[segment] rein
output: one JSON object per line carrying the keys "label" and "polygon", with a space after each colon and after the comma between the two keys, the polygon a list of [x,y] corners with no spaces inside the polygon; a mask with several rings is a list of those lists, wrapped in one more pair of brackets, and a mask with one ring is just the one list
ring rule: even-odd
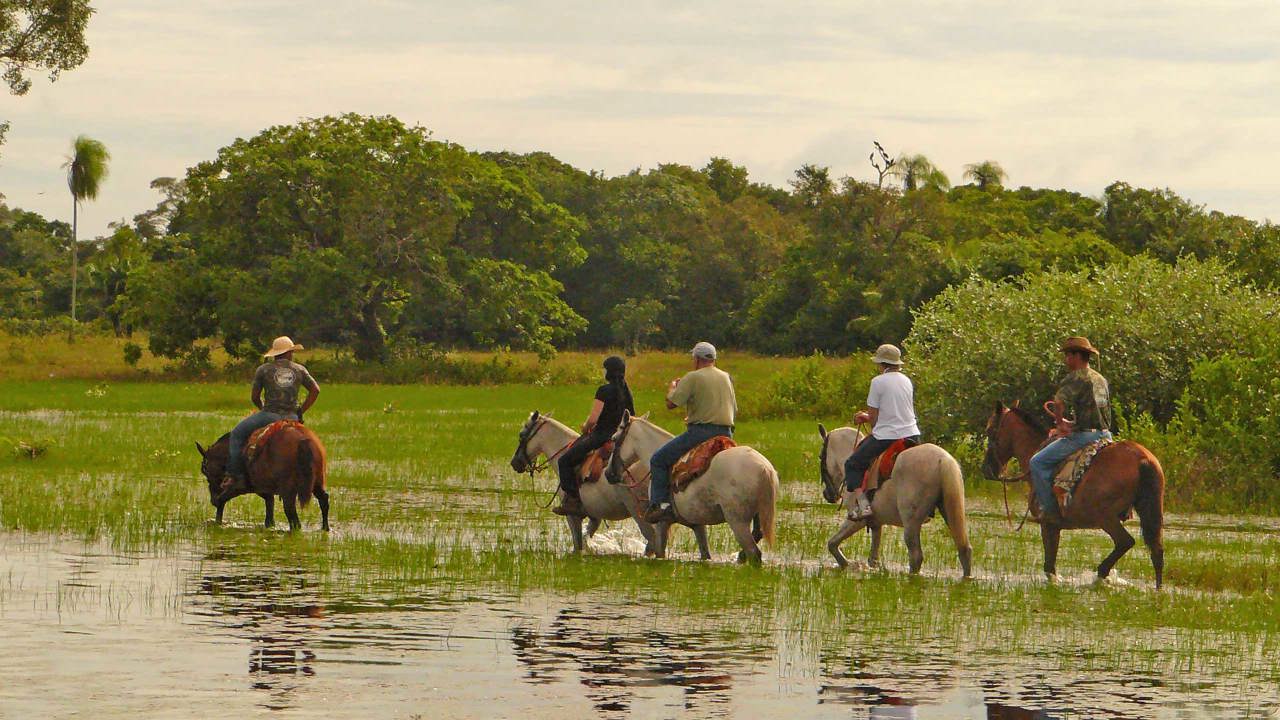
{"label": "rein", "polygon": [[[528,461],[527,471],[531,478],[537,473],[549,467],[554,462],[556,458],[562,454],[580,438],[573,438],[553,454],[548,455],[544,461],[539,464],[536,459]],[[536,425],[529,433],[523,442],[522,449],[523,454],[528,460],[528,443],[547,422],[543,420]]]}

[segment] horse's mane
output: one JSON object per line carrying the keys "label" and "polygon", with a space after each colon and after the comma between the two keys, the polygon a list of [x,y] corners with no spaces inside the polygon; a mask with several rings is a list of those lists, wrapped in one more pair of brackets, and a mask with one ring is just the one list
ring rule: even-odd
{"label": "horse's mane", "polygon": [[1015,405],[1007,408],[1017,415],[1020,419],[1038,432],[1047,434],[1049,430],[1048,424],[1026,409],[1020,406]]}

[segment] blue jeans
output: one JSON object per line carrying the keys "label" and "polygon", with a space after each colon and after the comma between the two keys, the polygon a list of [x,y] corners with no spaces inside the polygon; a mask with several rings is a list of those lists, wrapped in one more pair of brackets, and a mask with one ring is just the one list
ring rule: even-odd
{"label": "blue jeans", "polygon": [[1033,488],[1042,511],[1050,507],[1057,508],[1057,501],[1052,490],[1054,476],[1060,465],[1073,453],[1096,441],[1112,437],[1108,430],[1091,430],[1072,433],[1054,441],[1037,452],[1030,460],[1030,471]]}
{"label": "blue jeans", "polygon": [[[882,440],[868,435],[857,447],[844,464],[846,489],[851,492],[861,487],[865,474],[877,457],[895,443],[897,439]],[[920,438],[919,434],[908,438],[918,445]],[[882,477],[881,483],[889,479]]]}
{"label": "blue jeans", "polygon": [[282,415],[260,410],[239,422],[230,433],[229,439],[228,460],[226,470],[228,474],[238,477],[243,477],[245,473],[243,450],[251,434],[257,430],[279,420],[286,419],[297,419],[295,414]]}
{"label": "blue jeans", "polygon": [[692,424],[687,426],[685,432],[675,437],[656,451],[650,459],[651,476],[649,495],[649,502],[651,507],[671,502],[670,477],[671,467],[687,452],[705,441],[717,436],[733,437],[733,426],[705,424]]}

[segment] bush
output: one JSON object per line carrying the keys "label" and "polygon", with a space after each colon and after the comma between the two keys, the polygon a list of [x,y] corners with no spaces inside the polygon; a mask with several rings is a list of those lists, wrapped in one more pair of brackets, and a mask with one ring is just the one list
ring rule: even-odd
{"label": "bush", "polygon": [[786,370],[773,376],[766,394],[756,407],[747,409],[749,414],[760,417],[777,417],[840,418],[842,422],[848,422],[854,413],[864,406],[870,381],[875,372],[874,366],[859,355],[849,364],[835,367],[820,351],[814,354],[795,363]]}
{"label": "bush", "polygon": [[1063,337],[1085,334],[1102,351],[1098,368],[1110,381],[1114,398],[1132,411],[1149,413],[1160,423],[1172,418],[1197,361],[1225,354],[1239,354],[1280,309],[1280,301],[1242,284],[1237,275],[1217,262],[1185,258],[1175,267],[1140,256],[1095,272],[1050,272],[1015,283],[971,279],[947,290],[921,309],[905,346],[915,360],[916,408],[932,431],[950,435],[980,429],[996,400],[1019,400],[1037,407],[1050,396],[1063,372],[1057,348]]}
{"label": "bush", "polygon": [[142,348],[139,344],[132,342],[127,342],[123,348],[123,360],[131,367],[136,367],[142,356],[143,352]]}

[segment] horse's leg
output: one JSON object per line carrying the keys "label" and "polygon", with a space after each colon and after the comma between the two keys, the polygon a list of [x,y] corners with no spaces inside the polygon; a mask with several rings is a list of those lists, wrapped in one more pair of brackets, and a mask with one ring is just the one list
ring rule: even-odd
{"label": "horse's leg", "polygon": [[663,522],[655,526],[655,535],[656,545],[654,553],[655,558],[662,559],[666,557],[666,548],[669,540],[672,527],[672,523],[668,522]]}
{"label": "horse's leg", "polygon": [[215,505],[216,509],[216,523],[220,525],[223,523],[223,517],[226,500],[220,502]]}
{"label": "horse's leg", "polygon": [[593,537],[601,524],[601,520],[594,517],[588,517],[585,533],[585,537],[588,538]]}
{"label": "horse's leg", "polygon": [[695,537],[699,550],[701,560],[706,561],[711,559],[711,555],[709,547],[706,525],[691,525],[690,527]]}
{"label": "horse's leg", "polygon": [[574,553],[579,554],[583,552],[585,543],[583,535],[582,520],[581,516],[566,516],[565,518],[571,533],[573,549]]}
{"label": "horse's leg", "polygon": [[762,560],[762,553],[752,535],[750,522],[742,520],[729,520],[728,522],[740,545],[743,552],[739,554],[738,562],[751,562],[758,565]]}
{"label": "horse's leg", "polygon": [[920,538],[921,520],[913,518],[904,518],[904,528],[903,532],[905,544],[907,545],[909,557],[910,573],[914,575],[919,573],[924,559]]}
{"label": "horse's leg", "polygon": [[1109,574],[1118,560],[1135,545],[1135,540],[1124,527],[1122,521],[1117,517],[1112,516],[1104,519],[1103,529],[1112,539],[1115,545],[1113,551],[1102,561],[1097,570],[1099,580],[1105,579]]}
{"label": "horse's leg", "polygon": [[870,530],[871,540],[868,562],[870,567],[877,568],[881,566],[880,552],[881,548],[881,526],[872,526]]}
{"label": "horse's leg", "polygon": [[312,489],[322,513],[322,529],[327,532],[330,530],[329,523],[329,495],[325,489],[320,487],[317,487]]}
{"label": "horse's leg", "polygon": [[1044,551],[1044,573],[1051,582],[1056,578],[1056,561],[1061,531],[1061,526],[1053,523],[1041,523],[1041,530],[1042,540]]}
{"label": "horse's leg", "polygon": [[758,544],[763,538],[763,533],[759,513],[752,517],[752,536],[757,543]]}
{"label": "horse's leg", "polygon": [[270,494],[263,494],[259,496],[264,500],[265,506],[265,515],[264,528],[272,528],[274,524],[274,495]]}
{"label": "horse's leg", "polygon": [[290,531],[297,531],[301,529],[301,523],[298,516],[296,504],[296,495],[290,493],[282,496],[282,504],[290,526]]}
{"label": "horse's leg", "polygon": [[865,526],[865,522],[859,521],[853,521],[845,517],[837,531],[827,542],[827,547],[830,553],[832,554],[840,568],[844,568],[848,566],[848,562],[840,547],[842,543],[859,530]]}
{"label": "horse's leg", "polygon": [[643,556],[650,557],[656,553],[657,543],[657,531],[654,526],[646,522],[641,518],[635,517],[636,524],[646,542]]}

